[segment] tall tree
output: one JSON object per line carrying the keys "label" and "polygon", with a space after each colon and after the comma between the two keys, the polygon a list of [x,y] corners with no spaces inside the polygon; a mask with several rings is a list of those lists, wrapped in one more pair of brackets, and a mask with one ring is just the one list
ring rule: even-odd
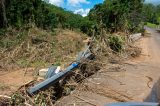
{"label": "tall tree", "polygon": [[155,15],[156,13],[156,7],[152,4],[144,4],[143,7],[143,12],[144,20],[147,22],[155,23],[156,19]]}
{"label": "tall tree", "polygon": [[5,0],[0,0],[0,25],[1,23],[0,27],[7,27],[7,22],[8,24],[6,14],[6,9],[5,2],[6,4]]}
{"label": "tall tree", "polygon": [[141,15],[143,3],[143,0],[105,0],[103,4],[101,4],[97,5],[90,11],[89,16],[91,20],[95,20],[98,22],[96,23],[101,23],[105,24],[105,25],[108,30],[109,31],[114,32],[119,30],[123,31],[127,29],[131,31],[133,31],[141,22]]}

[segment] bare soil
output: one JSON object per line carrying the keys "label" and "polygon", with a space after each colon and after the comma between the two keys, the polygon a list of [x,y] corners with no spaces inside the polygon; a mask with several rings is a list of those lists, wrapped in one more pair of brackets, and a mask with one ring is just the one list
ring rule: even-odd
{"label": "bare soil", "polygon": [[0,94],[3,95],[9,95],[16,91],[22,86],[30,82],[31,80],[32,82],[34,78],[33,73],[34,72],[32,68],[26,70],[28,70],[26,73],[25,69],[17,70],[18,71],[5,72],[1,72],[0,79]]}

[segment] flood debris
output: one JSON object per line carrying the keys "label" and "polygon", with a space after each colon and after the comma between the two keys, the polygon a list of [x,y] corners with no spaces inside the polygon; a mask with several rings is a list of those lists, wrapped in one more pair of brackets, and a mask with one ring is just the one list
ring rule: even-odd
{"label": "flood debris", "polygon": [[48,69],[46,68],[44,69],[40,69],[38,73],[39,76],[41,77],[45,77],[48,71]]}
{"label": "flood debris", "polygon": [[45,79],[47,79],[59,73],[61,70],[60,71],[61,67],[59,66],[53,66],[49,67],[45,76]]}
{"label": "flood debris", "polygon": [[[94,74],[109,62],[115,64],[120,64],[121,59],[118,58],[122,58],[124,57],[120,57],[122,53],[124,48],[123,47],[121,52],[114,52],[109,46],[107,42],[107,35],[105,39],[106,40],[94,40],[90,40],[84,51],[80,52],[77,57],[75,61],[74,61],[64,70],[59,66],[53,65],[48,68],[44,68],[38,71],[38,75],[44,79],[42,80],[37,81],[36,79],[26,84],[22,87],[15,93],[13,95],[17,93],[21,95],[22,95],[22,99],[26,99],[20,104],[25,104],[25,102],[32,105],[41,105],[45,104],[49,106],[53,104],[62,97],[71,94],[81,83],[83,86],[83,80],[87,78]],[[125,96],[123,100],[120,99],[120,100],[115,97],[111,97],[110,95],[107,91],[103,91],[99,93],[105,92],[107,98],[108,97],[114,98],[120,101],[124,101],[126,100]],[[126,52],[129,47],[131,46],[129,46],[125,49]],[[112,96],[115,93],[111,93]],[[11,101],[15,102],[16,101],[10,100]],[[117,93],[118,97],[120,96]]]}
{"label": "flood debris", "polygon": [[60,67],[53,67],[53,66],[48,69],[48,71],[44,70],[46,69],[41,70],[42,73],[46,72],[46,79],[42,82],[34,86],[29,88],[27,91],[29,94],[30,95],[32,95],[40,91],[40,90],[44,90],[51,86],[52,86],[57,83],[62,79],[67,76],[70,72],[74,71],[74,69],[78,67],[81,63],[83,61],[89,59],[91,59],[92,55],[92,54],[89,48],[90,48],[89,45],[85,51],[80,53],[77,58],[77,61],[72,63],[72,64],[63,71],[59,72],[60,71]]}
{"label": "flood debris", "polygon": [[126,49],[127,54],[132,57],[135,58],[133,57],[137,57],[141,55],[142,48],[141,48],[134,46],[130,46],[130,47]]}

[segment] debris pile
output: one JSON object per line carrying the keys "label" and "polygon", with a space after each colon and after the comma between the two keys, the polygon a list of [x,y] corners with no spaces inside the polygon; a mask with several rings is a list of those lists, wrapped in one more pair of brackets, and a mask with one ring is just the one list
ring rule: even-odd
{"label": "debris pile", "polygon": [[[98,40],[94,38],[88,41],[88,45],[87,45],[85,50],[78,55],[76,61],[72,62],[65,70],[61,70],[59,66],[52,66],[49,68],[39,70],[39,75],[45,78],[43,81],[36,81],[36,80],[25,85],[21,88],[19,90],[17,93],[13,94],[9,101],[11,101],[10,104],[17,105],[17,100],[22,102],[20,103],[23,104],[27,103],[31,105],[53,105],[55,102],[57,100],[63,96],[70,94],[71,92],[75,90],[79,83],[83,82],[83,80],[90,76],[94,74],[109,62],[112,62],[109,60],[120,61],[122,57],[123,59],[123,52],[127,53],[132,56],[137,56],[137,53],[139,53],[139,48],[136,52],[136,49],[129,50],[130,46],[128,46],[123,45],[122,50],[117,52],[117,51],[112,50],[112,49],[109,45],[108,39],[107,35],[106,38],[105,38]],[[115,44],[114,46],[116,48],[116,43],[112,43]],[[18,94],[18,97],[13,95]],[[114,40],[111,42],[115,42]],[[125,44],[127,45],[127,43],[123,43]],[[135,51],[132,53],[131,51]],[[116,58],[117,56],[117,60],[115,60]],[[127,42],[127,39],[126,41],[123,42]],[[128,48],[123,48],[126,47]]]}

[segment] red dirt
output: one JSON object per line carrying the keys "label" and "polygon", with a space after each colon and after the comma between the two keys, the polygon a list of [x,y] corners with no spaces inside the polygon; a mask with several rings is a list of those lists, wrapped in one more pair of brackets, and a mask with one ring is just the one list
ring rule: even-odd
{"label": "red dirt", "polygon": [[32,81],[34,77],[33,76],[33,70],[32,68],[27,70],[30,70],[26,72],[28,73],[25,74],[25,69],[17,70],[18,71],[6,72],[2,72],[4,73],[0,75],[0,94],[3,95],[8,95],[14,92],[20,87],[27,83],[28,82]]}

